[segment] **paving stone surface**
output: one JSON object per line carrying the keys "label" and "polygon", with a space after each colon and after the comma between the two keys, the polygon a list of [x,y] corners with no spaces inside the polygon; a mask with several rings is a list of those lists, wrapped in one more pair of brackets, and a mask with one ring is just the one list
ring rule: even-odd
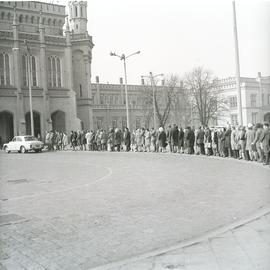
{"label": "paving stone surface", "polygon": [[127,263],[117,267],[107,267],[106,270],[166,270],[170,269],[179,270],[250,270],[270,270],[270,246],[269,242],[270,238],[270,212],[256,220],[243,225],[239,228],[233,229],[212,238],[206,238],[205,240],[190,246],[183,247],[175,250],[131,263]]}
{"label": "paving stone surface", "polygon": [[[269,204],[270,200],[270,187],[269,170],[251,163],[222,159],[171,154],[70,152],[31,154],[12,154],[0,153],[0,216],[16,215],[23,218],[13,220],[0,226],[0,269],[92,269],[99,266],[122,260],[157,249],[171,246],[182,241],[202,234],[246,216]],[[239,265],[252,266],[263,270],[268,265],[267,254],[269,246],[269,230],[265,229],[265,223],[269,224],[269,215],[264,218],[221,236],[193,246],[140,262],[140,265],[129,265],[122,269],[204,269],[199,267],[204,264],[206,269],[235,269]],[[251,242],[244,241],[250,236]]]}

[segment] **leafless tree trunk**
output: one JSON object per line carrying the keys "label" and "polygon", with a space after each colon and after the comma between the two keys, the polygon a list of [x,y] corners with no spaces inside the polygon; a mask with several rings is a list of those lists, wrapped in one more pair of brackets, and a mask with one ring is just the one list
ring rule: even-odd
{"label": "leafless tree trunk", "polygon": [[206,126],[208,125],[210,120],[216,118],[222,114],[227,108],[227,101],[222,96],[220,91],[217,86],[217,79],[213,77],[213,75],[211,71],[206,70],[202,67],[196,67],[189,73],[185,74],[184,84],[187,89],[189,93],[193,108],[197,111],[199,118],[200,124]]}
{"label": "leafless tree trunk", "polygon": [[[179,94],[179,88],[180,90],[179,83],[180,81],[178,76],[174,75],[169,75],[165,80],[163,86],[157,86],[155,81],[153,86],[149,85],[149,84],[145,86],[145,90],[143,95],[144,105],[145,114],[149,114],[153,116],[153,99],[155,103],[156,111],[156,116],[158,120],[160,126],[164,127],[171,114],[173,108],[176,102],[177,98],[177,94]],[[153,98],[153,88],[154,86],[154,99]]]}

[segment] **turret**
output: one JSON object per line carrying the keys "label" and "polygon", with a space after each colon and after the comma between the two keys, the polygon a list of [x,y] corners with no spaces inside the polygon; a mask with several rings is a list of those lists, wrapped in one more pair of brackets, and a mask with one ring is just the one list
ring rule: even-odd
{"label": "turret", "polygon": [[85,34],[87,31],[87,1],[69,1],[69,13],[70,27],[72,32],[76,34]]}

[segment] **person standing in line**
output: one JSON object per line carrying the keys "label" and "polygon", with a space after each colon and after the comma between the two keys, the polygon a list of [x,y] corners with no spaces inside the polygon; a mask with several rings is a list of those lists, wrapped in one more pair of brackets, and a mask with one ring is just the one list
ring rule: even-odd
{"label": "person standing in line", "polygon": [[173,148],[172,150],[171,138],[171,134],[172,128],[170,124],[167,129],[166,134],[167,144],[168,142],[170,152],[172,153],[172,152]]}
{"label": "person standing in line", "polygon": [[106,151],[107,149],[106,144],[107,146],[107,135],[105,130],[103,128],[101,131],[101,149],[102,151]]}
{"label": "person standing in line", "polygon": [[178,153],[179,153],[183,154],[184,152],[184,132],[182,128],[182,127],[179,128],[179,132],[178,147]]}
{"label": "person standing in line", "polygon": [[263,165],[269,165],[270,151],[270,138],[269,125],[268,123],[264,123],[263,128],[263,130],[261,138],[261,147],[263,151],[264,156],[263,159]]}
{"label": "person standing in line", "polygon": [[246,133],[245,128],[242,126],[240,126],[239,129],[239,144],[240,148],[239,153],[239,159],[243,159],[247,160],[246,151],[246,135],[245,137]]}
{"label": "person standing in line", "polygon": [[174,124],[170,134],[171,136],[170,140],[171,144],[172,152],[175,153],[177,152],[177,150],[179,142],[179,133],[178,126],[175,124]]}
{"label": "person standing in line", "polygon": [[224,134],[224,149],[225,157],[229,157],[233,156],[231,154],[231,128],[229,124]]}
{"label": "person standing in line", "polygon": [[257,157],[257,161],[261,163],[263,162],[263,158],[264,156],[263,151],[261,147],[261,137],[263,132],[262,125],[259,123],[257,123],[256,126],[255,138],[253,142],[252,143],[256,148]]}
{"label": "person standing in line", "polygon": [[208,157],[209,156],[212,154],[211,148],[212,140],[211,132],[209,128],[207,127],[206,126],[204,134],[204,139],[205,153]]}
{"label": "person standing in line", "polygon": [[131,139],[131,135],[129,130],[128,127],[125,127],[125,128],[123,136],[124,143],[126,148],[126,152],[129,152],[130,151]]}
{"label": "person standing in line", "polygon": [[117,152],[120,152],[121,148],[122,136],[120,129],[116,128],[115,131],[115,144]]}
{"label": "person standing in line", "polygon": [[236,129],[233,125],[232,127],[231,136],[231,141],[232,155],[234,159],[239,158],[238,147],[238,139],[239,139],[237,130]]}
{"label": "person standing in line", "polygon": [[198,150],[200,151],[198,151],[200,155],[204,155],[205,154],[204,141],[204,136],[205,134],[202,126],[200,126],[197,134],[196,145],[198,146]]}
{"label": "person standing in line", "polygon": [[166,142],[167,138],[166,134],[162,126],[161,128],[160,126],[159,131],[158,137],[159,145],[159,152],[166,152],[166,148],[167,144]]}
{"label": "person standing in line", "polygon": [[248,129],[245,135],[246,141],[246,155],[248,158],[248,160],[253,161],[255,158],[254,147],[252,147],[252,142],[254,141],[255,137],[255,132],[251,123],[249,123],[247,127],[248,127]]}
{"label": "person standing in line", "polygon": [[151,140],[151,135],[149,129],[146,129],[145,132],[144,136],[145,138],[145,152],[150,152]]}
{"label": "person standing in line", "polygon": [[150,134],[151,138],[151,146],[152,152],[156,152],[157,135],[157,134],[154,128],[151,128]]}
{"label": "person standing in line", "polygon": [[68,144],[68,137],[66,133],[64,131],[63,133],[63,150],[66,150],[66,148]]}
{"label": "person standing in line", "polygon": [[115,146],[114,140],[115,136],[114,136],[115,134],[113,129],[112,127],[109,131],[107,141],[107,147],[108,151],[114,151],[114,144]]}
{"label": "person standing in line", "polygon": [[90,139],[91,135],[89,130],[87,130],[85,136],[87,147],[88,151],[90,151]]}

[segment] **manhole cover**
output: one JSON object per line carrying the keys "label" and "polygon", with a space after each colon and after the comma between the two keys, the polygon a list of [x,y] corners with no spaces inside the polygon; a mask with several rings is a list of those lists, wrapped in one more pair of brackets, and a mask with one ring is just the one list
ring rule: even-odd
{"label": "manhole cover", "polygon": [[17,184],[30,182],[30,180],[26,179],[16,179],[14,180],[9,180],[6,182],[11,183]]}
{"label": "manhole cover", "polygon": [[24,217],[14,214],[8,214],[4,215],[0,215],[0,226],[3,225],[19,221],[24,220]]}

